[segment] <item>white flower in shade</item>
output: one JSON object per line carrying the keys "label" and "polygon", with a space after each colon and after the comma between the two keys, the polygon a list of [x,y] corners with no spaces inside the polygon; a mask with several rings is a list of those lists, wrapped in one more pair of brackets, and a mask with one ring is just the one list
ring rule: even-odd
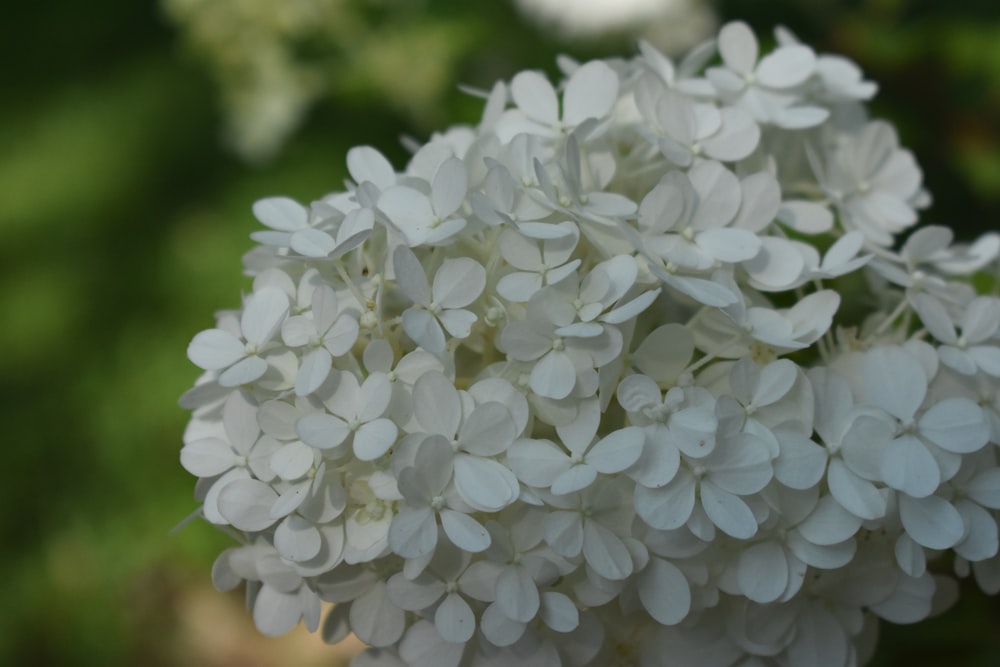
{"label": "white flower in shade", "polygon": [[513,444],[508,453],[508,462],[519,479],[530,486],[546,488],[556,495],[564,495],[585,489],[597,479],[598,474],[613,474],[623,471],[639,459],[643,452],[644,432],[638,427],[629,427],[618,430],[599,440],[595,438],[600,419],[598,403],[596,399],[585,402],[573,423],[556,428],[563,448],[548,440],[520,440]]}
{"label": "white flower in shade", "polygon": [[462,398],[448,379],[440,373],[428,372],[419,379],[413,389],[413,404],[415,418],[426,434],[443,436],[451,445],[454,455],[454,479],[457,492],[472,508],[487,512],[498,511],[515,500],[520,490],[517,480],[511,470],[492,458],[508,450],[517,434],[510,412],[505,405],[497,401],[485,402],[465,412]]}
{"label": "white flower in shade", "polygon": [[498,121],[497,132],[502,142],[506,143],[517,134],[524,133],[550,138],[556,138],[571,131],[586,120],[599,121],[612,109],[618,95],[619,81],[615,71],[602,61],[592,61],[578,68],[569,79],[563,92],[561,110],[558,93],[549,81],[538,72],[529,71],[518,74],[511,82],[510,93],[516,107],[506,112]]}
{"label": "white flower in shade", "polygon": [[916,210],[927,205],[927,198],[921,188],[922,174],[910,152],[899,147],[897,135],[892,126],[882,121],[873,121],[858,132],[841,137],[819,175],[823,187],[838,207],[848,228],[861,230],[871,242],[881,245],[890,245],[894,235],[913,225],[917,219]]}
{"label": "white flower in shade", "polygon": [[649,306],[658,294],[657,290],[645,292],[631,300],[610,310],[631,288],[639,274],[636,262],[630,256],[620,256],[597,265],[581,282],[575,274],[571,274],[560,282],[536,292],[529,301],[525,319],[508,323],[501,334],[500,344],[513,360],[535,362],[530,378],[531,389],[544,397],[560,399],[570,395],[582,372],[604,366],[621,351],[622,339],[620,331],[613,325],[630,319]]}
{"label": "white flower in shade", "polygon": [[819,125],[829,117],[829,111],[822,107],[804,103],[785,92],[805,84],[817,71],[817,60],[815,54],[809,47],[799,44],[790,44],[781,46],[759,60],[759,44],[751,29],[744,22],[733,22],[724,26],[719,34],[718,47],[724,66],[709,68],[705,74],[723,98],[732,99],[759,122],[773,124],[786,129],[800,129]]}
{"label": "white flower in shade", "polygon": [[1000,300],[994,297],[978,297],[968,304],[957,323],[962,333],[957,332],[955,322],[940,301],[925,293],[917,293],[910,298],[926,329],[942,344],[937,348],[937,355],[945,365],[964,375],[972,375],[981,371],[993,376],[1000,376],[1000,349],[990,344],[1000,331]]}
{"label": "white flower in shade", "polygon": [[495,586],[496,569],[487,561],[479,561],[470,567],[471,556],[467,553],[453,548],[442,548],[435,555],[425,570],[412,580],[401,573],[392,576],[388,582],[388,594],[394,604],[409,611],[420,612],[436,606],[433,613],[434,624],[441,638],[448,643],[461,645],[470,640],[475,633],[476,618],[466,598],[479,599]]}
{"label": "white flower in shade", "polygon": [[738,178],[716,161],[699,162],[687,175],[677,171],[669,171],[660,182],[642,201],[639,211],[640,230],[645,234],[645,248],[666,262],[691,270],[703,271],[715,268],[717,262],[735,263],[753,259],[761,249],[761,241],[754,232],[727,226],[735,220],[741,204],[741,194]]}
{"label": "white flower in shade", "polygon": [[483,526],[468,514],[454,508],[462,508],[465,504],[454,490],[448,490],[453,474],[454,456],[445,438],[433,436],[421,442],[414,465],[403,469],[398,474],[399,490],[407,505],[394,516],[388,535],[388,543],[394,552],[405,558],[419,558],[433,553],[438,541],[438,516],[445,534],[459,549],[473,553],[485,550],[490,544],[489,534]]}
{"label": "white flower in shade", "polygon": [[220,371],[218,381],[222,386],[233,387],[250,383],[261,378],[268,371],[268,363],[264,356],[286,317],[289,307],[287,295],[275,288],[264,288],[249,297],[240,319],[240,331],[238,335],[222,329],[210,329],[197,334],[188,346],[188,356],[191,361],[205,370]]}
{"label": "white flower in shade", "polygon": [[406,246],[398,246],[393,255],[393,264],[399,287],[415,305],[405,311],[402,316],[403,328],[411,338],[425,349],[433,353],[443,353],[446,341],[444,331],[454,338],[464,338],[468,336],[477,317],[474,312],[464,309],[478,298],[485,286],[486,274],[482,266],[471,259],[461,258],[446,260],[435,274],[433,285],[428,285],[423,269],[415,255]]}
{"label": "white flower in shade", "polygon": [[572,273],[581,263],[580,259],[570,260],[579,239],[579,232],[576,226],[568,221],[557,225],[566,231],[565,235],[540,241],[526,238],[521,234],[512,230],[505,230],[500,239],[500,254],[512,266],[519,270],[503,276],[498,283],[496,288],[499,295],[512,302],[526,302],[543,286],[557,283]]}
{"label": "white flower in shade", "polygon": [[206,519],[212,523],[223,524],[228,522],[218,510],[218,495],[229,481],[254,478],[269,481],[275,476],[270,467],[270,458],[280,446],[279,442],[266,436],[262,437],[257,418],[258,409],[242,391],[231,392],[223,407],[222,416],[223,433],[207,437],[193,438],[187,441],[181,452],[181,463],[185,469],[197,476],[212,480],[204,496],[203,513]]}
{"label": "white flower in shade", "polygon": [[360,385],[353,373],[339,373],[335,390],[322,400],[329,413],[315,413],[304,416],[296,423],[296,429],[303,442],[323,450],[349,445],[358,459],[364,461],[374,460],[386,453],[395,442],[398,434],[398,427],[390,420],[382,417],[389,405],[392,391],[388,377],[381,373],[372,373]]}
{"label": "white flower in shade", "polygon": [[624,378],[618,386],[617,400],[628,413],[632,423],[642,427],[645,435],[645,446],[639,462],[628,473],[637,483],[650,488],[658,488],[670,482],[679,469],[682,453],[693,458],[702,458],[714,449],[718,424],[715,398],[707,391],[698,387],[673,387],[663,394],[655,381],[647,375],[634,374]]}
{"label": "white flower in shade", "polygon": [[[894,420],[889,426],[884,447],[881,451],[880,472],[885,484],[915,498],[928,497],[957,470],[958,455],[974,452],[986,444],[989,437],[989,426],[979,406],[967,398],[959,397],[944,399],[917,414],[924,402],[928,386],[927,374],[919,360],[902,348],[893,345],[871,349],[864,357],[864,382],[869,400],[887,412]],[[879,447],[877,439],[871,446]]]}
{"label": "white flower in shade", "polygon": [[751,538],[757,531],[757,521],[750,507],[742,497],[755,494],[765,487],[772,477],[771,457],[766,443],[747,432],[720,438],[711,453],[700,459],[684,459],[680,468],[671,481],[662,487],[650,488],[638,484],[635,488],[635,512],[651,527],[663,530],[675,529],[704,517],[726,534],[741,539]]}
{"label": "white flower in shade", "polygon": [[373,571],[355,566],[343,566],[327,574],[317,583],[318,595],[326,602],[336,603],[324,621],[322,632],[325,640],[333,644],[343,639],[351,632],[371,647],[382,647],[394,645],[401,637],[406,628],[405,611],[393,603],[389,596],[387,583],[378,577]]}
{"label": "white flower in shade", "polygon": [[750,155],[756,147],[760,138],[760,129],[751,116],[741,109],[730,107],[720,109],[713,104],[693,101],[651,81],[636,91],[636,105],[653,131],[648,134],[659,146],[661,152],[668,160],[681,167],[690,167],[696,158],[705,157],[713,160],[732,161],[743,159]]}
{"label": "white flower in shade", "polygon": [[329,286],[320,286],[315,289],[311,299],[311,316],[298,315],[288,318],[282,326],[282,337],[286,345],[293,348],[300,347],[310,348],[303,358],[296,379],[295,390],[297,395],[303,396],[311,393],[320,387],[329,375],[334,357],[342,356],[352,348],[357,339],[359,331],[358,323],[354,316],[341,310],[335,293]]}
{"label": "white flower in shade", "polygon": [[226,550],[219,557],[213,567],[213,582],[218,590],[232,590],[243,580],[251,581],[256,583],[249,598],[255,624],[262,633],[271,636],[278,636],[286,633],[303,620],[311,632],[318,628],[321,614],[320,598],[306,584],[304,578],[295,571],[294,567],[284,563],[274,549],[264,544],[256,544],[249,546]]}
{"label": "white flower in shade", "polygon": [[619,532],[624,530],[631,518],[632,511],[627,500],[628,486],[619,478],[601,480],[580,492],[558,497],[548,497],[548,501],[556,510],[547,515],[544,526],[545,540],[555,553],[566,558],[577,558],[580,554],[597,575],[613,581],[622,580],[631,575],[634,565],[631,555]]}
{"label": "white flower in shade", "polygon": [[408,185],[392,186],[383,191],[378,199],[378,208],[401,234],[410,246],[442,243],[460,231],[466,226],[466,220],[460,212],[468,188],[468,177],[464,163],[456,158],[450,158],[441,164],[432,181],[429,195]]}

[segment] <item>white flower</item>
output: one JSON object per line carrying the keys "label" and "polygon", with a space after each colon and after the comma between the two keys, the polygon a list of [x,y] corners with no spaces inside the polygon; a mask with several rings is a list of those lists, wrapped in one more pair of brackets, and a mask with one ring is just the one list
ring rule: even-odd
{"label": "white flower", "polygon": [[279,330],[288,313],[289,304],[286,295],[278,289],[268,287],[256,292],[248,299],[240,321],[240,331],[239,335],[220,329],[210,329],[197,334],[188,346],[188,358],[197,365],[206,370],[222,371],[217,381],[223,386],[232,387],[250,383],[261,378],[267,372],[268,363],[263,354],[269,349],[269,345]]}
{"label": "white flower", "polygon": [[304,355],[296,379],[295,394],[302,396],[312,393],[323,384],[330,372],[333,358],[341,356],[352,348],[358,337],[359,327],[356,318],[340,309],[336,294],[329,286],[321,286],[316,288],[311,298],[311,317],[298,315],[288,318],[282,326],[282,338],[289,347],[308,347],[312,349]]}
{"label": "white flower", "polygon": [[302,417],[296,424],[296,430],[303,441],[319,449],[330,449],[349,445],[358,459],[365,461],[373,460],[383,455],[395,442],[398,432],[397,426],[390,420],[382,417],[388,407],[391,397],[391,387],[387,376],[381,373],[371,373],[360,386],[353,373],[339,373],[335,390],[322,400],[329,413],[315,413]]}
{"label": "white flower", "polygon": [[435,274],[433,287],[428,285],[423,269],[414,254],[404,246],[398,246],[393,255],[393,264],[399,287],[415,305],[404,312],[402,318],[403,328],[411,338],[425,349],[433,353],[443,353],[446,341],[442,326],[454,338],[464,338],[468,336],[477,316],[464,308],[477,299],[485,286],[486,274],[482,266],[473,260],[466,258],[446,260]]}
{"label": "white flower", "polygon": [[462,206],[466,195],[468,178],[464,163],[456,158],[450,158],[441,164],[432,181],[429,195],[408,185],[394,185],[381,192],[377,207],[403,236],[409,246],[441,243],[462,230],[467,223],[459,210]]}

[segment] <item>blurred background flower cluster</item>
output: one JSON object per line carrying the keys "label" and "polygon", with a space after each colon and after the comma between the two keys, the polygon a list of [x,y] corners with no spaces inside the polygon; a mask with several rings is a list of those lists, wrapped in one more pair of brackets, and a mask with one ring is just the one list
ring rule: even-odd
{"label": "blurred background flower cluster", "polygon": [[[212,310],[222,303],[235,307],[245,283],[237,267],[256,225],[249,208],[255,199],[280,194],[308,201],[342,185],[347,149],[372,143],[401,167],[407,156],[400,137],[426,138],[438,128],[477,119],[482,101],[459,91],[458,84],[480,90],[527,67],[553,72],[558,53],[583,59],[635,53],[636,38],[645,38],[666,52],[681,53],[727,20],[741,18],[763,33],[781,23],[818,50],[845,54],[881,85],[874,112],[893,121],[920,163],[935,201],[923,220],[952,226],[963,239],[1000,226],[1000,9],[994,0],[619,0],[500,0],[164,0],[152,2],[55,0],[10,5],[0,26],[0,376],[5,443],[0,562],[7,575],[0,601],[0,665],[191,665],[211,667],[345,665],[345,652],[299,630],[277,641],[258,637],[238,595],[221,595],[211,588],[208,568],[230,538],[197,521],[170,533],[195,507],[191,479],[177,461],[186,414],[175,401],[199,373],[183,355],[192,334],[212,324]],[[875,665],[1000,665],[1000,602],[969,590],[955,612],[916,628],[886,628]]]}

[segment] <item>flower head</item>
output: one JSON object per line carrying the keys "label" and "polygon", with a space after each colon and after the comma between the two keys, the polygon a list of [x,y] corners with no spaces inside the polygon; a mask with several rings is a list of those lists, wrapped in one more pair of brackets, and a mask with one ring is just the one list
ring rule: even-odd
{"label": "flower head", "polygon": [[[398,173],[373,147],[354,148],[346,159],[354,182],[308,206],[274,196],[253,206],[262,229],[248,270],[256,279],[240,310],[193,337],[187,356],[205,372],[183,403],[195,410],[180,455],[208,521],[235,529],[245,544],[220,555],[214,576],[221,589],[247,582],[256,623],[267,634],[284,632],[300,620],[317,629],[320,601],[337,603],[322,627],[330,642],[354,632],[369,645],[362,664],[434,666],[532,664],[548,665],[659,664],[665,655],[684,664],[856,664],[876,619],[911,623],[930,614],[937,584],[927,562],[947,552],[988,591],[999,590],[1000,299],[975,293],[970,276],[997,257],[1000,235],[958,246],[944,227],[924,227],[898,242],[927,201],[920,170],[889,124],[846,111],[875,93],[856,66],[837,56],[819,55],[780,30],[777,48],[766,54],[746,24],[732,23],[678,66],[645,43],[633,59],[569,64],[561,85],[528,71],[492,88],[482,124],[437,135]],[[863,301],[840,290],[852,279],[871,288]]]}

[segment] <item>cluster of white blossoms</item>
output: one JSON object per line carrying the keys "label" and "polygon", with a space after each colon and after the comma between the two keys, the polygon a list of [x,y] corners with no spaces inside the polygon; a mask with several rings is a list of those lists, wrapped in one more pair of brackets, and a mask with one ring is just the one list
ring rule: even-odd
{"label": "cluster of white blossoms", "polygon": [[203,519],[232,531],[242,543],[220,555],[212,573],[218,589],[245,584],[255,623],[266,634],[284,633],[301,621],[333,643],[353,633],[368,645],[356,666],[805,665],[835,667],[863,664],[874,650],[878,620],[914,623],[947,606],[957,594],[953,576],[973,576],[985,592],[1000,592],[997,520],[1000,509],[1000,297],[976,294],[971,277],[996,260],[1000,234],[958,245],[944,226],[910,230],[928,200],[916,162],[887,123],[867,118],[864,105],[876,89],[848,59],[816,53],[779,29],[776,49],[763,54],[749,27],[736,21],[677,64],[643,43],[635,59],[560,63],[566,79],[557,85],[531,70],[492,87],[480,125],[453,127],[418,147],[401,173],[371,146],[349,151],[347,188],[306,205],[278,196],[256,202],[257,246],[244,260],[254,283],[240,310],[219,313],[216,327],[195,335],[187,355],[205,373],[181,403],[193,411],[180,461],[195,476]]}

